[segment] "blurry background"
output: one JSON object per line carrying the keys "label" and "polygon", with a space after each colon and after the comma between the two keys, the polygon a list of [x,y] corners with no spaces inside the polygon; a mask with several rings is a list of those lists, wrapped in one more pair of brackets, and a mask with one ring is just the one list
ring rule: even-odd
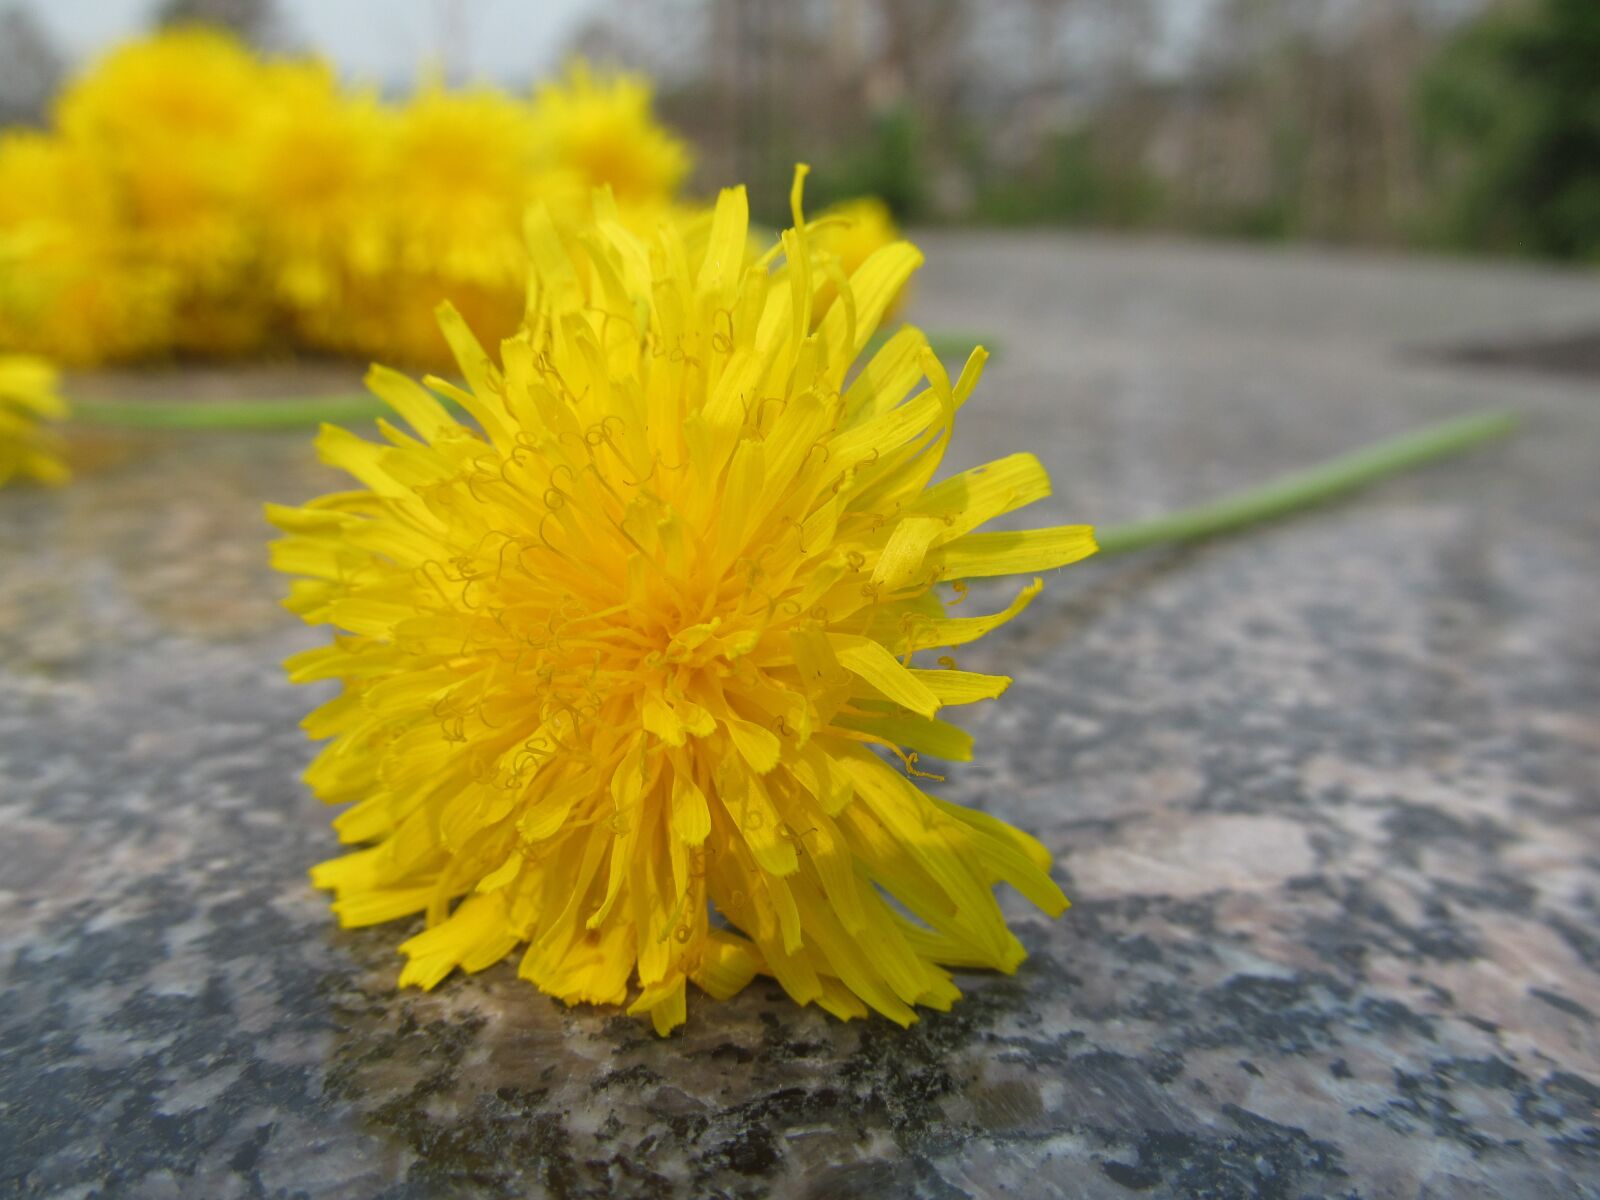
{"label": "blurry background", "polygon": [[268,51],[315,51],[347,77],[403,96],[429,68],[453,83],[488,81],[523,90],[574,53],[644,71],[656,80],[658,112],[698,150],[693,191],[745,179],[761,216],[780,218],[792,162],[808,158],[818,201],[875,192],[902,221],[1037,224],[1513,254],[1593,261],[1600,257],[1600,5],[1590,0],[546,0],[534,5],[497,0],[16,0],[0,6],[0,121],[42,121],[62,77],[111,45],[161,23],[213,20]]}

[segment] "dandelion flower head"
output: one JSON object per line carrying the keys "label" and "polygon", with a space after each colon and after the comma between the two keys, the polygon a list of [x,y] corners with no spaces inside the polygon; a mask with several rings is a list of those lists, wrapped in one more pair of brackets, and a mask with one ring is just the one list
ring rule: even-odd
{"label": "dandelion flower head", "polygon": [[[466,387],[375,368],[369,381],[409,428],[382,422],[382,444],[326,427],[319,452],[360,484],[295,508],[273,507],[275,567],[295,577],[287,606],[334,638],[288,661],[292,680],[340,680],[343,691],[304,722],[325,745],[306,776],[323,800],[350,805],[334,823],[352,851],[313,870],[347,927],[422,916],[426,927],[403,943],[402,984],[432,988],[458,967],[476,972],[520,950],[519,975],[566,1003],[624,1004],[665,1033],[686,1020],[687,984],[724,999],[762,972],[796,999],[848,1019],[875,1011],[903,1024],[959,998],[950,968],[1015,969],[1025,952],[1004,921],[992,887],[1005,881],[1051,915],[1065,907],[1042,844],[991,816],[928,794],[917,783],[916,755],[969,759],[973,740],[939,712],[1000,695],[1008,678],[912,663],[916,651],[968,643],[1016,616],[1041,587],[1035,578],[1001,612],[950,616],[940,584],[1056,568],[1094,552],[1087,526],[977,533],[979,525],[1049,494],[1043,466],[1026,452],[931,483],[985,359],[980,349],[953,383],[917,329],[901,328],[857,371],[851,370],[921,254],[904,241],[881,248],[847,279],[817,247],[801,213],[800,171],[792,198],[795,226],[752,265],[744,189],[722,192],[702,251],[693,254],[672,222],[647,239],[630,233],[603,192],[588,227],[566,234],[543,212],[529,221],[533,264],[526,323],[491,362],[453,309],[440,311]],[[813,329],[812,298],[827,283],[838,297]]]}
{"label": "dandelion flower head", "polygon": [[[505,334],[516,328],[522,309],[527,268],[522,216],[537,191],[529,105],[491,88],[450,90],[431,79],[404,105],[385,111],[369,106],[347,105],[338,124],[324,125],[329,176],[349,192],[349,199],[323,211],[328,223],[311,231],[313,251],[331,250],[302,266],[291,280],[303,297],[295,318],[308,341],[323,348],[432,367],[445,365],[450,355],[431,311],[442,296],[451,300],[477,327]],[[355,153],[340,156],[340,143]]]}
{"label": "dandelion flower head", "polygon": [[[648,84],[630,75],[598,77],[581,62],[527,99],[486,88],[447,90],[436,80],[426,81],[406,104],[388,110],[356,99],[328,107],[314,88],[285,93],[308,107],[307,119],[281,126],[289,136],[273,142],[291,162],[283,172],[263,171],[263,189],[283,200],[272,209],[304,217],[273,217],[268,230],[298,226],[303,254],[278,256],[291,267],[279,281],[295,294],[296,323],[308,341],[323,347],[425,366],[445,366],[451,358],[432,311],[439,298],[447,298],[474,328],[500,336],[516,329],[523,312],[528,267],[523,225],[529,202],[543,203],[563,229],[587,222],[593,188],[611,187],[624,224],[639,233],[666,219],[693,225],[698,215],[674,202],[674,191],[688,167],[687,150],[653,118]],[[299,199],[284,189],[310,170],[313,187]],[[294,136],[302,126],[317,136]]]}
{"label": "dandelion flower head", "polygon": [[198,27],[167,30],[117,47],[67,86],[55,105],[55,125],[64,139],[98,161],[122,217],[127,252],[169,271],[178,284],[169,334],[174,348],[205,353],[237,353],[255,348],[264,336],[269,313],[266,293],[256,285],[262,249],[259,208],[254,202],[263,127],[276,109],[275,71],[234,38],[221,32]]}
{"label": "dandelion flower head", "polygon": [[102,163],[81,146],[28,130],[0,134],[0,346],[41,355],[63,364],[82,365],[149,354],[164,346],[170,337],[176,281],[172,272],[130,247],[123,218]]}
{"label": "dandelion flower head", "polygon": [[609,185],[620,206],[653,202],[674,194],[692,165],[687,146],[655,120],[651,87],[643,77],[626,73],[598,75],[582,59],[572,62],[564,78],[541,86],[535,94],[532,116],[538,150],[543,163],[568,173],[582,188],[585,201],[590,188]]}
{"label": "dandelion flower head", "polygon": [[63,419],[67,413],[66,406],[57,393],[57,377],[54,368],[42,358],[18,355],[0,355],[0,488],[15,480],[27,479],[46,484],[57,484],[67,480],[68,472],[60,457],[59,439],[42,421]]}
{"label": "dandelion flower head", "polygon": [[95,152],[114,169],[115,183],[133,221],[157,249],[195,273],[218,269],[219,264],[245,252],[248,235],[237,223],[252,180],[253,136],[265,106],[265,68],[244,46],[226,34],[195,28],[169,31],[119,46],[66,88],[56,105],[55,122],[67,139]]}
{"label": "dandelion flower head", "polygon": [[351,267],[372,274],[388,266],[381,235],[372,219],[386,190],[383,174],[384,148],[395,121],[372,92],[342,90],[331,67],[319,59],[271,64],[274,103],[264,118],[258,140],[254,200],[260,211],[267,261],[272,264],[271,283],[292,313],[336,308],[345,302],[341,289],[343,272]]}
{"label": "dandelion flower head", "polygon": [[[876,196],[863,196],[830,206],[819,215],[814,241],[821,252],[836,259],[845,276],[850,276],[879,249],[900,239],[900,232],[886,203]],[[826,284],[817,290],[814,299],[814,317],[819,321],[834,299],[834,289]],[[904,292],[894,298],[885,318],[890,317],[903,305]]]}

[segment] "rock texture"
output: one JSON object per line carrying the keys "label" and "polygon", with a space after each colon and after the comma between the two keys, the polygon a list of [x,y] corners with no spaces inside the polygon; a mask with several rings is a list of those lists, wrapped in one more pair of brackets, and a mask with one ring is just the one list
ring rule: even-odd
{"label": "rock texture", "polygon": [[1387,484],[1333,508],[1198,548],[1084,565],[1057,576],[1028,616],[962,657],[962,667],[1017,675],[1009,696],[976,712],[979,762],[952,770],[944,792],[1039,832],[1076,907],[1054,924],[1012,905],[1031,958],[1014,977],[963,975],[964,1003],[904,1031],[880,1021],[840,1024],[759,982],[729,1005],[692,1000],[688,1030],[665,1041],[616,1011],[563,1008],[518,982],[509,963],[425,995],[393,991],[400,929],[338,932],[304,870],[335,847],[327,816],[296,780],[311,752],[295,723],[317,696],[285,685],[276,663],[313,638],[276,607],[258,504],[327,488],[302,435],[80,439],[78,480],[64,491],[0,493],[0,1194],[76,1197],[781,1196],[816,1197],[1580,1197],[1600,1195],[1600,469],[1600,407],[1593,378],[1490,371],[1432,352],[1451,344],[1563,335],[1600,311],[1600,287],[1579,277],[1515,270],[1016,237],[934,237],[917,313],[930,328],[998,332],[998,358],[957,433],[962,465],[1025,446],[1041,454],[1058,482],[1048,516],[1105,522],[1147,515],[1485,403],[1517,405],[1530,417],[1520,441]]}

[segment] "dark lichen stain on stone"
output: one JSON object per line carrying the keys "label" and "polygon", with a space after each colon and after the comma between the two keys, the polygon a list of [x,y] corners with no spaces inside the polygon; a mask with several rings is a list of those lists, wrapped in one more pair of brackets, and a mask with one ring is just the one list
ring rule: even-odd
{"label": "dark lichen stain on stone", "polygon": [[1419,865],[1419,856],[1426,849],[1436,849],[1453,841],[1459,841],[1486,855],[1492,856],[1499,848],[1515,838],[1497,822],[1482,817],[1468,821],[1433,806],[1396,800],[1391,803],[1383,824],[1394,852],[1400,861],[1412,867]]}
{"label": "dark lichen stain on stone", "polygon": [[764,1176],[772,1173],[781,1161],[772,1132],[765,1124],[757,1122],[746,1126],[718,1148],[717,1153],[730,1168],[744,1175]]}
{"label": "dark lichen stain on stone", "polygon": [[1332,1042],[1337,1006],[1350,992],[1331,977],[1303,974],[1290,977],[1235,975],[1218,987],[1203,991],[1197,998],[1196,1018],[1180,1038],[1182,1044],[1193,1047],[1248,1046],[1267,1048],[1281,1054],[1302,1054]]}
{"label": "dark lichen stain on stone", "polygon": [[1339,1151],[1330,1144],[1309,1137],[1304,1131],[1281,1125],[1228,1103],[1220,1110],[1237,1132],[1215,1129],[1199,1131],[1151,1131],[1133,1139],[1128,1148],[1136,1153],[1136,1161],[1108,1160],[1100,1162],[1102,1173],[1123,1186],[1137,1191],[1162,1187],[1164,1194],[1213,1200],[1295,1200],[1308,1195],[1335,1195],[1340,1183],[1348,1178]]}
{"label": "dark lichen stain on stone", "polygon": [[657,1072],[644,1064],[639,1063],[628,1067],[608,1072],[596,1079],[590,1086],[592,1091],[601,1092],[614,1087],[621,1087],[636,1089],[659,1083],[661,1079]]}
{"label": "dark lichen stain on stone", "polygon": [[1105,1160],[1100,1163],[1100,1169],[1112,1181],[1129,1190],[1144,1191],[1153,1188],[1163,1180],[1159,1170],[1151,1167],[1125,1163],[1114,1160]]}
{"label": "dark lichen stain on stone", "polygon": [[1395,1096],[1380,1109],[1360,1107],[1353,1111],[1407,1134],[1426,1129],[1432,1136],[1452,1141],[1479,1155],[1522,1148],[1523,1138],[1496,1138],[1481,1131],[1460,1111],[1453,1098],[1457,1088],[1468,1087],[1479,1093],[1498,1093],[1506,1097],[1518,1119],[1531,1130],[1540,1126],[1561,1129],[1568,1136],[1581,1135],[1581,1123],[1592,1119],[1599,1091],[1579,1076],[1557,1071],[1535,1086],[1525,1073],[1499,1057],[1435,1059],[1424,1071],[1393,1070]]}
{"label": "dark lichen stain on stone", "polygon": [[908,1165],[879,1161],[870,1161],[829,1166],[820,1171],[812,1183],[803,1193],[805,1200],[860,1200],[867,1197],[878,1200],[965,1200],[970,1194],[940,1181],[924,1160],[913,1159]]}
{"label": "dark lichen stain on stone", "polygon": [[1530,989],[1529,994],[1556,1009],[1578,1018],[1586,1024],[1591,1026],[1595,1021],[1594,1015],[1584,1006],[1557,993],[1549,990],[1535,987]]}
{"label": "dark lichen stain on stone", "polygon": [[966,1096],[973,1109],[976,1120],[985,1130],[1004,1131],[1025,1128],[1038,1122],[1044,1111],[1037,1085],[1023,1080],[1006,1080],[998,1082],[974,1085],[967,1089]]}

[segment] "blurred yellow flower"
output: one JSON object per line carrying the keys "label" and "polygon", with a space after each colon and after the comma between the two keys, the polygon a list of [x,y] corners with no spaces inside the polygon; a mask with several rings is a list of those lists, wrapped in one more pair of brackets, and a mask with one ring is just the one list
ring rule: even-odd
{"label": "blurred yellow flower", "polygon": [[521,228],[536,179],[527,104],[489,89],[450,92],[430,82],[404,107],[385,113],[354,117],[341,133],[346,141],[365,142],[372,159],[349,183],[360,200],[354,225],[335,222],[338,244],[326,247],[330,268],[318,282],[316,302],[302,305],[298,318],[305,339],[318,347],[424,366],[443,366],[449,353],[431,313],[440,300],[450,300],[485,328],[510,333],[521,318],[527,254]]}
{"label": "blurred yellow flower", "polygon": [[68,479],[68,471],[61,459],[59,437],[40,422],[63,419],[68,409],[57,393],[57,377],[54,368],[45,360],[33,357],[0,355],[0,488],[16,479],[28,479],[47,484],[58,484]]}
{"label": "blurred yellow flower", "polygon": [[698,253],[671,222],[636,238],[603,192],[587,225],[565,233],[543,208],[533,218],[529,321],[492,362],[452,308],[439,315],[468,386],[425,381],[472,416],[476,429],[407,377],[376,367],[368,382],[410,428],[381,424],[382,445],[328,426],[318,449],[362,484],[293,509],[273,507],[275,567],[295,577],[287,606],[335,638],[288,661],[291,680],[341,680],[344,692],[305,719],[310,736],[331,739],[306,776],[323,800],[355,803],[334,822],[343,841],[366,845],[313,871],[346,926],[426,914],[427,929],[406,941],[402,983],[432,987],[457,967],[480,971],[523,945],[520,975],[564,1002],[623,1003],[666,1033],[686,1019],[686,982],[727,998],[759,972],[842,1018],[876,1012],[909,1024],[918,1004],[944,1009],[960,995],[946,967],[1015,968],[1025,955],[991,893],[1004,880],[1052,915],[1065,907],[1042,845],[993,817],[928,795],[915,784],[917,754],[967,760],[973,740],[938,711],[1000,695],[1008,678],[911,664],[914,651],[969,643],[1017,615],[1041,587],[1036,579],[999,613],[948,616],[937,583],[1058,568],[1095,551],[1087,526],[979,534],[978,526],[1049,494],[1042,464],[1024,452],[929,485],[985,361],[980,349],[953,384],[919,330],[903,328],[857,373],[852,367],[922,255],[906,242],[885,245],[855,271],[814,330],[809,317],[820,286],[796,177],[793,229],[752,266],[744,189],[724,191]]}
{"label": "blurred yellow flower", "polygon": [[[837,264],[837,273],[848,279],[873,253],[899,239],[901,235],[887,205],[880,199],[868,196],[845,201],[825,209],[818,218],[814,243],[819,251]],[[823,285],[818,288],[814,301],[813,320],[818,322],[835,298],[834,269],[825,269]],[[893,298],[885,319],[891,318],[904,304],[904,292]]]}
{"label": "blurred yellow flower", "polygon": [[253,200],[263,122],[273,103],[268,70],[240,43],[221,33],[196,28],[168,31],[120,46],[66,88],[56,104],[56,123],[66,141],[95,157],[122,215],[131,256],[171,271],[177,289],[170,335],[175,349],[232,354],[254,348],[263,336],[268,309],[259,282],[260,237]]}
{"label": "blurred yellow flower", "polygon": [[451,360],[432,313],[439,300],[449,300],[478,328],[499,337],[514,332],[523,317],[528,268],[523,226],[530,201],[540,200],[563,228],[585,223],[594,188],[610,188],[622,223],[643,236],[665,221],[679,224],[693,246],[708,225],[704,209],[678,201],[676,192],[691,163],[685,145],[654,120],[648,83],[632,75],[602,76],[581,63],[526,97],[486,88],[452,91],[430,81],[400,104],[343,85],[320,60],[264,60],[226,34],[195,28],[159,33],[115,48],[67,86],[56,106],[53,133],[0,137],[0,347],[42,353],[74,365],[183,352],[232,354],[258,351],[276,341],[442,370]]}
{"label": "blurred yellow flower", "polygon": [[[528,271],[524,224],[529,203],[540,200],[563,226],[584,219],[594,186],[612,186],[625,222],[642,233],[660,221],[684,219],[671,194],[687,166],[686,152],[650,116],[648,88],[635,79],[599,80],[580,64],[563,81],[542,88],[533,104],[490,89],[451,91],[429,82],[406,105],[384,114],[362,134],[353,120],[341,129],[345,141],[364,140],[374,165],[359,172],[367,181],[357,223],[341,229],[328,272],[314,280],[317,301],[298,305],[297,324],[308,343],[341,352],[363,354],[413,366],[445,368],[451,359],[433,313],[440,300],[449,300],[478,329],[509,336],[522,320]],[[335,153],[327,157],[334,167],[360,159]],[[295,278],[312,280],[310,269],[302,266]],[[350,174],[339,178],[360,188]]]}
{"label": "blurred yellow flower", "polygon": [[0,348],[42,354],[65,364],[85,365],[109,359],[137,358],[161,352],[170,341],[174,272],[151,263],[132,249],[102,163],[76,145],[35,133],[18,132],[0,136]]}
{"label": "blurred yellow flower", "polygon": [[674,195],[692,166],[688,148],[654,119],[650,84],[642,77],[622,72],[599,78],[582,59],[570,64],[564,79],[538,87],[532,111],[532,122],[539,161],[546,170],[569,174],[584,204],[592,188],[609,185],[621,206],[652,202]]}
{"label": "blurred yellow flower", "polygon": [[374,201],[383,195],[383,154],[393,117],[370,91],[343,91],[327,63],[312,61],[271,65],[273,103],[262,123],[252,196],[265,241],[265,252],[277,298],[294,314],[319,311],[324,317],[341,303],[343,274],[352,264],[364,273],[376,273],[383,263],[382,236],[372,220]]}

